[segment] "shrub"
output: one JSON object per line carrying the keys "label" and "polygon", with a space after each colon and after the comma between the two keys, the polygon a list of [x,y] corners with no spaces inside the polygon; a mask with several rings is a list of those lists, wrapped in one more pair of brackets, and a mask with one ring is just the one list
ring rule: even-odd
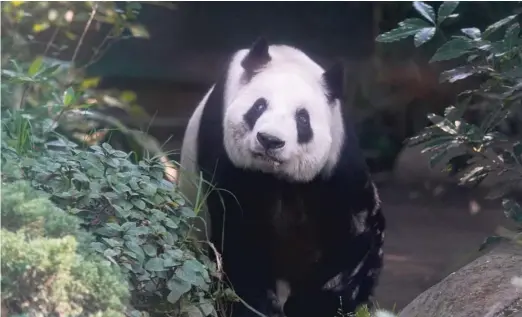
{"label": "shrub", "polygon": [[54,205],[46,196],[32,188],[26,181],[18,181],[2,185],[2,228],[1,269],[2,303],[10,314],[24,314],[28,316],[124,316],[125,306],[129,297],[129,292],[119,267],[109,266],[101,262],[101,257],[88,251],[83,244],[89,241],[90,235],[79,228],[79,222],[77,218],[68,214]]}
{"label": "shrub", "polygon": [[[159,158],[145,159],[136,164],[128,158],[132,154],[113,149],[108,143],[81,148],[62,137],[57,138],[63,142],[56,150],[46,142],[46,135],[40,127],[45,120],[24,115],[19,112],[5,112],[2,117],[2,177],[4,181],[27,179],[34,188],[47,192],[51,200],[64,210],[79,217],[82,227],[93,234],[96,239],[89,243],[90,248],[105,258],[106,262],[120,267],[127,276],[132,296],[131,305],[152,314],[183,313],[205,316],[215,313],[214,299],[211,276],[216,274],[215,266],[196,245],[189,235],[192,229],[191,218],[195,217],[194,211],[188,207],[174,184],[164,179],[164,167]],[[22,134],[26,139],[28,144],[20,147]],[[7,220],[7,225],[21,220]],[[132,313],[138,315],[138,310]]]}
{"label": "shrub", "polygon": [[[84,142],[83,137],[102,125],[109,129],[115,128],[97,120],[96,115],[105,105],[103,100],[110,100],[125,108],[136,106],[133,94],[125,92],[104,98],[104,94],[92,89],[98,79],[82,78],[78,61],[75,54],[69,63],[29,55],[28,45],[42,27],[58,26],[57,32],[67,35],[69,24],[61,18],[70,11],[87,19],[73,22],[86,23],[84,31],[80,36],[75,51],[80,49],[81,39],[91,23],[107,23],[111,25],[110,41],[129,32],[134,36],[144,36],[147,32],[134,21],[140,6],[137,2],[122,3],[106,2],[83,2],[79,4],[42,2],[37,4],[24,2],[2,3],[8,37],[19,50],[7,50],[2,60],[2,138],[1,143],[2,179],[5,184],[22,181],[43,193],[67,216],[41,222],[41,226],[51,234],[58,225],[76,238],[59,233],[49,245],[48,252],[63,252],[54,262],[55,274],[76,271],[70,255],[73,250],[92,256],[93,265],[122,271],[125,282],[121,283],[130,294],[128,310],[110,306],[116,313],[131,316],[157,316],[176,315],[201,316],[216,315],[214,300],[220,296],[219,285],[213,277],[216,273],[214,264],[191,238],[193,210],[186,205],[175,184],[165,179],[165,156],[152,148],[152,155],[138,154],[127,148],[116,149],[108,143]],[[143,146],[144,151],[150,150],[147,135],[128,128],[116,120],[108,120],[123,131],[123,137],[137,136],[130,142]],[[21,219],[35,217],[29,209],[23,208],[22,217],[13,217],[13,213],[2,215],[6,224],[12,227],[25,223]],[[101,300],[100,306],[112,297],[104,293],[111,289],[97,278],[90,287],[101,289],[92,301]],[[22,263],[39,260],[42,270],[48,269],[49,257],[32,255],[32,258],[21,258]],[[60,298],[75,298],[75,288],[67,286],[60,289]],[[21,292],[10,297],[15,304],[25,298]],[[11,280],[24,278],[23,271],[14,271]],[[50,301],[54,293],[41,293],[39,299]],[[60,18],[56,21],[47,21],[54,9]],[[37,289],[45,286],[45,280],[40,279],[33,282]],[[91,111],[88,120],[78,114],[87,109]],[[58,40],[53,38],[48,47],[56,47]],[[18,231],[13,231],[10,241],[16,241]],[[83,231],[83,236],[75,231],[78,225]],[[79,127],[82,134],[78,139],[75,135]],[[31,246],[36,252],[39,243],[35,242]],[[25,228],[23,235],[30,235],[31,230]],[[71,312],[76,313],[77,307],[70,307]],[[97,50],[93,59],[99,58]],[[90,121],[98,121],[93,127]],[[85,268],[86,275],[92,269]]]}
{"label": "shrub", "polygon": [[477,186],[491,175],[502,175],[506,177],[497,182],[487,197],[493,199],[502,198],[502,203],[506,216],[514,221],[515,231],[502,231],[503,234],[486,239],[487,243],[500,240],[507,237],[521,241],[522,221],[522,209],[513,197],[513,191],[522,184],[522,129],[518,128],[522,125],[522,45],[520,13],[513,12],[482,30],[476,27],[461,28],[446,41],[448,34],[444,35],[444,24],[459,17],[456,11],[460,2],[445,1],[436,10],[427,3],[416,1],[412,4],[419,17],[405,19],[394,29],[378,36],[376,41],[385,42],[393,42],[413,36],[415,46],[419,47],[431,41],[442,40],[443,44],[436,51],[429,62],[454,62],[457,66],[443,72],[440,76],[441,83],[453,83],[472,78],[480,83],[477,88],[461,92],[453,105],[446,108],[443,114],[428,114],[428,118],[433,124],[408,141],[408,146],[420,146],[423,152],[431,153],[430,165],[434,167],[443,164],[445,170],[454,176],[459,176],[461,185]]}

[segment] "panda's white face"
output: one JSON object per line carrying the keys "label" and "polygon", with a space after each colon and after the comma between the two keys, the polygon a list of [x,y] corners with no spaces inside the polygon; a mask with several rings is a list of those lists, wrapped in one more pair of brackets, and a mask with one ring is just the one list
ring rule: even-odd
{"label": "panda's white face", "polygon": [[[237,89],[226,91],[224,121],[224,142],[227,153],[232,162],[238,167],[270,173],[294,181],[307,182],[322,173],[328,173],[337,163],[343,140],[344,133],[339,102],[329,102],[326,93],[324,83],[321,76],[324,72],[320,67],[299,51],[286,47],[270,46],[271,62],[267,65],[246,84],[242,86],[240,75],[236,84]],[[232,64],[230,80],[234,80],[234,69]]]}

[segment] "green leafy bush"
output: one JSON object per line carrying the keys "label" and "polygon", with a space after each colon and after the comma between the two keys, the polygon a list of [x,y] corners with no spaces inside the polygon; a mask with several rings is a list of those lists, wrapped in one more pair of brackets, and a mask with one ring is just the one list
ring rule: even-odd
{"label": "green leafy bush", "polygon": [[190,219],[195,216],[193,210],[185,206],[184,200],[176,191],[175,185],[164,179],[162,163],[155,161],[140,161],[137,165],[128,160],[128,154],[113,149],[109,144],[105,143],[101,146],[91,146],[92,151],[73,149],[57,151],[50,150],[42,156],[19,158],[24,175],[32,181],[33,186],[51,194],[51,199],[63,208],[79,216],[84,221],[84,226],[99,239],[90,245],[110,262],[120,265],[129,276],[134,297],[142,305],[141,301],[166,298],[169,303],[177,303],[181,296],[186,293],[195,299],[207,313],[212,312],[213,308],[208,299],[211,281],[209,273],[215,271],[215,267],[209,259],[191,245],[190,234],[191,227]]}
{"label": "green leafy bush", "polygon": [[23,314],[30,316],[123,316],[129,295],[129,291],[119,267],[109,266],[101,262],[101,257],[88,251],[85,245],[89,240],[90,235],[79,228],[79,220],[56,207],[44,194],[35,190],[25,180],[12,183],[7,183],[2,185],[2,225],[1,229],[2,241],[1,255],[2,259],[1,268],[2,303],[10,315]]}
{"label": "green leafy bush", "polygon": [[377,37],[378,42],[392,42],[413,36],[415,45],[419,46],[433,39],[435,34],[441,34],[444,41],[429,62],[453,61],[457,66],[441,73],[440,78],[441,83],[452,83],[468,79],[472,79],[479,83],[476,88],[464,91],[459,94],[454,104],[446,108],[443,114],[428,114],[428,118],[433,124],[408,141],[409,145],[422,147],[422,152],[431,153],[430,165],[434,167],[443,164],[445,169],[453,176],[459,176],[461,184],[473,186],[478,185],[490,176],[505,176],[495,183],[488,197],[492,199],[502,198],[502,203],[506,216],[514,221],[515,231],[505,231],[504,237],[499,236],[489,237],[486,242],[497,241],[505,237],[514,238],[521,242],[522,220],[522,208],[513,197],[514,190],[519,189],[522,182],[522,119],[522,41],[520,19],[520,13],[509,14],[482,30],[476,27],[461,28],[447,40],[442,26],[447,19],[455,19],[459,17],[457,11],[459,2],[444,1],[436,11],[431,5],[421,2],[414,2],[413,7],[423,18],[409,18],[400,23],[398,27]]}
{"label": "green leafy bush", "polygon": [[[23,235],[33,235],[45,229],[50,235],[57,226],[73,235],[76,241],[63,234],[50,238],[46,253],[61,252],[54,260],[44,254],[39,258],[20,258],[22,262],[36,261],[43,269],[50,269],[51,259],[57,275],[72,272],[74,267],[70,254],[72,249],[90,255],[95,266],[105,267],[122,272],[124,279],[120,284],[130,295],[128,307],[109,306],[117,313],[132,316],[205,316],[217,314],[215,301],[220,295],[220,285],[215,278],[216,268],[190,234],[193,229],[191,222],[195,216],[193,210],[186,205],[174,183],[165,179],[166,175],[165,156],[153,149],[151,155],[138,154],[128,147],[116,148],[108,143],[93,144],[82,140],[86,133],[96,134],[99,126],[106,126],[108,121],[101,124],[96,115],[104,106],[104,99],[123,107],[134,105],[135,96],[129,92],[108,96],[92,89],[97,79],[83,78],[75,52],[70,63],[29,55],[28,44],[42,28],[58,27],[56,32],[67,35],[69,24],[61,20],[70,11],[86,19],[72,21],[85,24],[85,33],[91,23],[109,23],[112,27],[110,35],[112,40],[128,31],[134,36],[146,36],[146,31],[134,21],[140,5],[136,3],[93,2],[69,3],[39,3],[11,2],[2,6],[9,38],[20,51],[8,49],[2,60],[2,137],[1,141],[2,181],[6,184],[25,180],[32,188],[46,193],[51,201],[67,216],[34,221],[41,224],[41,229],[23,229]],[[114,118],[108,129],[122,129],[124,136],[132,136],[145,151],[151,150],[147,134],[130,129]],[[13,212],[3,214],[3,222],[10,227],[25,226],[24,218],[36,217],[30,209],[16,207],[23,217],[14,217]],[[97,291],[101,297],[92,298],[93,309],[111,299],[108,293],[113,287],[98,279],[85,287],[104,288]],[[76,296],[72,285],[60,288],[59,301]],[[24,272],[20,270],[12,272],[11,281],[25,278]],[[38,293],[42,301],[55,300],[52,293]],[[22,293],[15,293],[11,298],[14,303],[25,300]],[[34,287],[45,289],[45,280],[34,280]],[[83,33],[76,37],[76,51],[81,49]],[[52,21],[47,20],[55,9],[60,19]],[[79,306],[71,302],[70,312],[77,313]],[[36,241],[30,246],[37,250],[44,242]],[[49,47],[55,47],[59,40],[52,38]],[[12,241],[17,240],[17,231],[10,235]],[[89,116],[80,115],[83,110],[89,110]],[[79,234],[78,225],[85,234]]]}

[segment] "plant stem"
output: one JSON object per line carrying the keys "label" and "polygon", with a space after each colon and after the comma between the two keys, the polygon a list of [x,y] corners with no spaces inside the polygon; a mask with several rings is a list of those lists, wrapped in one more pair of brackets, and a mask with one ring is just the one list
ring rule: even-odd
{"label": "plant stem", "polygon": [[82,45],[87,32],[97,12],[98,4],[94,2],[90,17],[89,18],[84,29],[73,54],[71,61],[71,63],[74,63],[75,61],[80,48]]}

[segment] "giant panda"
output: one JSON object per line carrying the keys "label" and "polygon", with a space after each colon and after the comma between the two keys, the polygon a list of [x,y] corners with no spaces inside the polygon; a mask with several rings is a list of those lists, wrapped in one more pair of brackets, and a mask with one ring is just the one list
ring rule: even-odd
{"label": "giant panda", "polygon": [[[203,197],[202,192],[208,193],[203,216],[212,242],[221,258],[224,272],[233,289],[242,300],[233,304],[232,317],[266,316],[311,317],[334,317],[340,311],[353,313],[359,304],[370,303],[383,263],[383,244],[385,224],[377,189],[371,178],[348,114],[341,107],[344,82],[344,68],[338,63],[326,71],[299,49],[285,45],[269,45],[265,38],[258,38],[250,48],[242,49],[233,54],[225,70],[204,97],[191,116],[182,143],[179,177],[179,187],[189,200]],[[196,188],[196,184],[206,184],[213,189],[208,191]],[[203,175],[204,182],[196,178]]]}

